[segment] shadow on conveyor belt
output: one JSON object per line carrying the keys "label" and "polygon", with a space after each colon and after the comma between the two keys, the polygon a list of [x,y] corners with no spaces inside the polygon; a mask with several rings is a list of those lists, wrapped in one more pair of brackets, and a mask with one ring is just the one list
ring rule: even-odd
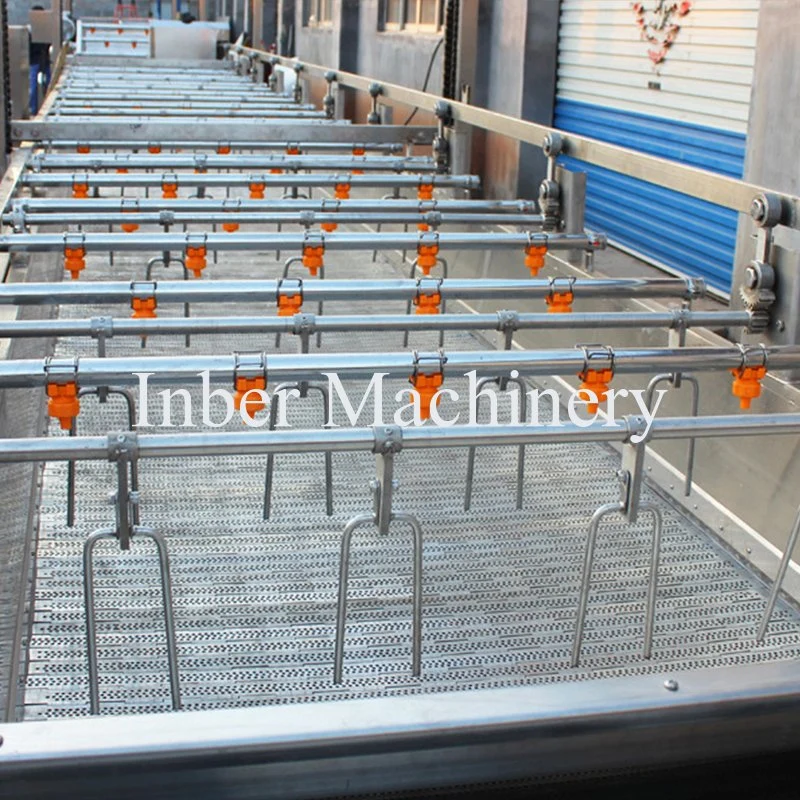
{"label": "shadow on conveyor belt", "polygon": [[[36,464],[0,464],[0,485],[2,489],[2,502],[0,506],[0,719],[15,720],[22,702],[16,690],[25,667],[20,661],[25,657],[24,644],[33,565],[31,557],[36,529],[37,499],[41,467]],[[46,430],[45,407],[41,393],[31,389],[0,390],[0,438],[42,436]],[[25,282],[58,281],[62,273],[60,258],[50,254],[33,258],[27,268]],[[37,338],[12,340],[7,359],[41,358],[52,352],[54,340]],[[21,308],[17,319],[44,319],[55,315],[57,309],[47,306]]]}
{"label": "shadow on conveyor belt", "polygon": [[794,800],[799,796],[797,765],[800,759],[800,751],[776,755],[767,755],[732,761],[718,761],[654,771],[580,778],[565,776],[555,783],[552,779],[545,783],[517,782],[499,782],[479,787],[457,787],[442,790],[362,795],[354,800],[448,800],[458,798],[462,800],[703,800],[716,798],[730,800]]}

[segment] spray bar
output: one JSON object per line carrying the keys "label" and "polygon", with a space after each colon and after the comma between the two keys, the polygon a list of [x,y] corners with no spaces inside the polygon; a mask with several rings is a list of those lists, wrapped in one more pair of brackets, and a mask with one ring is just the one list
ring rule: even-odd
{"label": "spray bar", "polygon": [[108,155],[100,154],[59,155],[35,154],[28,162],[33,171],[54,170],[89,171],[99,169],[143,169],[161,172],[177,169],[216,169],[257,170],[279,168],[285,170],[342,170],[348,172],[363,170],[394,172],[415,172],[435,170],[435,161],[428,157],[356,156],[294,155],[277,154],[265,155],[222,155],[198,154],[194,155],[166,154]]}
{"label": "spray bar", "polygon": [[475,314],[405,315],[401,314],[321,316],[303,313],[288,317],[218,317],[141,319],[100,317],[80,319],[20,320],[0,323],[0,338],[64,337],[73,336],[110,338],[133,336],[261,333],[310,334],[336,332],[472,331],[567,330],[593,329],[652,328],[681,329],[732,326],[749,328],[753,317],[751,311],[691,311],[687,309],[676,309],[669,312],[606,312],[569,314],[527,313],[505,310],[492,314]]}
{"label": "spray bar", "polygon": [[544,216],[535,214],[500,214],[442,213],[438,211],[395,212],[379,210],[358,212],[336,211],[319,212],[313,211],[260,213],[235,211],[235,205],[222,212],[193,211],[189,212],[173,211],[162,204],[162,210],[155,212],[119,211],[115,212],[53,213],[46,214],[22,212],[16,215],[3,215],[4,224],[13,224],[19,232],[28,226],[60,226],[102,224],[174,225],[179,224],[218,224],[234,222],[241,224],[273,225],[296,224],[308,227],[326,224],[411,224],[424,223],[434,228],[451,225],[482,226],[513,225],[523,227],[537,227],[543,224]]}
{"label": "spray bar", "polygon": [[[156,212],[166,209],[176,212],[260,212],[265,213],[309,211],[320,212],[364,212],[425,213],[429,212],[536,215],[537,206],[534,201],[518,200],[425,200],[392,198],[382,199],[317,199],[295,198],[258,200],[238,198],[223,199],[201,198],[169,199],[126,198],[17,198],[13,200],[12,211],[23,214],[35,212],[45,213],[66,212],[119,212],[123,211]],[[3,221],[13,221],[12,215],[6,215]]]}
{"label": "spray bar", "polygon": [[[113,433],[106,436],[44,437],[0,440],[0,463],[51,461],[107,460],[119,435],[136,444],[136,458],[162,458],[293,453],[342,452],[374,452],[377,438],[375,428],[343,428],[322,430],[286,430],[166,434]],[[402,429],[402,450],[482,446],[512,446],[560,443],[625,442],[638,430],[633,417],[622,417],[612,426],[606,421],[579,426],[569,422],[559,426],[491,425],[444,427],[410,427]],[[648,441],[731,436],[797,435],[800,431],[800,414],[729,415],[694,417],[654,418],[650,425]]]}
{"label": "spray bar", "polygon": [[[333,142],[259,141],[238,141],[234,143],[227,141],[192,141],[167,139],[151,143],[167,149],[217,149],[220,145],[245,150],[283,150],[290,146],[303,151],[332,151],[349,150],[355,145]],[[95,140],[90,139],[67,139],[43,140],[39,143],[49,150],[74,149],[80,146],[87,146],[93,149],[127,149],[138,150],[146,148],[146,143],[130,139],[108,140]],[[368,152],[375,152],[395,154],[404,151],[403,143],[363,143],[355,146]]]}
{"label": "spray bar", "polygon": [[[800,367],[800,346],[675,348],[614,349],[600,344],[565,350],[496,351],[416,353],[398,353],[258,354],[269,382],[314,380],[327,373],[335,373],[342,379],[372,379],[378,372],[388,378],[407,378],[424,370],[445,375],[463,375],[474,370],[480,376],[507,377],[514,371],[523,376],[575,375],[604,363],[615,374],[651,374],[657,372],[716,371],[742,370],[747,368],[794,369]],[[232,382],[239,366],[239,355],[229,355],[35,359],[0,362],[0,388],[42,387],[48,384],[54,371],[82,387],[139,384],[137,373],[148,373],[150,383],[201,383],[201,373],[207,373],[209,382]]]}
{"label": "spray bar", "polygon": [[480,187],[480,180],[477,176],[432,174],[406,175],[387,174],[379,175],[360,175],[343,172],[339,174],[281,175],[255,173],[249,174],[199,174],[169,173],[161,174],[135,173],[107,175],[103,174],[81,173],[45,174],[27,172],[20,176],[20,183],[31,186],[71,186],[77,183],[93,187],[160,187],[165,183],[174,184],[180,187],[216,186],[220,187],[247,186],[255,182],[267,186],[292,187],[317,187],[349,184],[352,188],[379,187],[416,189],[421,185],[452,188],[476,189]]}
{"label": "spray bar", "polygon": [[530,246],[545,247],[549,250],[583,250],[591,252],[604,249],[607,241],[605,235],[557,234],[538,232],[516,233],[501,232],[483,233],[405,233],[401,232],[371,233],[286,233],[90,233],[75,232],[62,234],[20,233],[0,236],[0,252],[60,252],[66,247],[80,247],[86,252],[160,251],[183,250],[189,247],[203,247],[209,251],[299,250],[305,247],[323,247],[326,251],[414,249],[429,246],[454,250],[523,249]]}
{"label": "spray bar", "polygon": [[407,279],[377,280],[345,280],[303,281],[297,280],[137,281],[131,282],[9,283],[0,284],[0,305],[70,305],[112,303],[130,304],[133,297],[154,297],[159,304],[221,302],[274,303],[281,292],[302,292],[304,301],[412,301],[419,293],[429,289],[438,292],[444,300],[545,299],[567,285],[576,299],[593,298],[659,298],[692,299],[703,295],[706,286],[698,279],[659,278],[655,279],[506,279],[422,279],[418,281]]}

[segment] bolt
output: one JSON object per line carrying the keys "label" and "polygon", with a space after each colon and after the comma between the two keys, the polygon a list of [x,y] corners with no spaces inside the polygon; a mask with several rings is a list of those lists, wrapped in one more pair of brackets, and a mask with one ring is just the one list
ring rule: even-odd
{"label": "bolt", "polygon": [[747,547],[746,550],[746,552],[748,555],[752,554],[752,549],[749,547]]}
{"label": "bolt", "polygon": [[664,681],[664,688],[669,691],[674,692],[678,690],[679,686],[678,682],[674,679],[668,679]]}
{"label": "bolt", "polygon": [[757,271],[754,267],[748,266],[745,271],[744,282],[747,289],[755,289],[758,285],[759,280]]}
{"label": "bolt", "polygon": [[786,326],[784,321],[782,320],[777,320],[775,326],[777,331],[781,333],[785,331]]}
{"label": "bolt", "polygon": [[126,438],[124,434],[119,434],[117,437],[117,442],[121,444],[125,442]]}
{"label": "bolt", "polygon": [[756,221],[762,221],[766,215],[766,207],[762,199],[759,197],[754,199],[751,205],[751,211],[750,209],[751,217]]}
{"label": "bolt", "polygon": [[674,484],[670,484],[670,487],[668,487],[672,490],[674,490]]}

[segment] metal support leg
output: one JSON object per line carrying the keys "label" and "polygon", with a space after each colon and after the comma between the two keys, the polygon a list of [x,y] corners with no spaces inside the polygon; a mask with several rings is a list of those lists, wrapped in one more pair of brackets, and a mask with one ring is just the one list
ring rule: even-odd
{"label": "metal support leg", "polygon": [[[342,684],[347,607],[347,597],[351,543],[353,532],[358,528],[375,523],[375,517],[369,513],[352,518],[346,525],[343,532],[341,545],[334,664],[334,684]],[[422,530],[417,518],[410,514],[400,512],[392,514],[391,521],[407,523],[411,527],[413,542],[413,572],[412,576],[413,588],[412,613],[412,676],[419,677],[421,673],[422,618],[422,559],[423,543]]]}
{"label": "metal support leg", "polygon": [[[622,501],[601,505],[591,518],[584,556],[581,580],[581,585],[571,659],[571,667],[578,667],[580,659],[594,554],[599,525],[603,518],[614,513],[625,513],[625,506]],[[646,603],[643,657],[648,660],[651,656],[654,627],[658,571],[663,523],[661,514],[658,508],[650,504],[641,504],[639,511],[648,511],[652,514],[654,522],[653,542],[651,551],[650,570]]]}
{"label": "metal support leg", "polygon": [[[523,506],[525,459],[525,445],[520,445],[518,449],[517,464],[517,476],[516,507],[519,511]],[[468,511],[471,506],[476,450],[474,445],[469,447],[464,505],[464,510]],[[523,423],[527,422],[527,403],[526,386],[521,379],[508,377],[504,379],[505,386],[501,386],[501,390],[506,390],[509,383],[520,389],[520,420],[512,420],[513,424]],[[480,392],[482,388],[491,383],[500,383],[500,379],[488,377],[478,381],[476,385],[476,417],[480,414],[481,400],[482,396]]]}
{"label": "metal support leg", "polygon": [[[324,426],[327,427],[330,421],[329,414],[330,407],[328,390],[323,386],[309,383],[285,383],[277,386],[273,393],[273,399],[270,406],[268,429],[274,431],[276,424],[278,401],[277,396],[279,392],[297,388],[301,393],[301,397],[306,397],[309,391],[318,392],[322,399],[323,407]],[[270,520],[273,483],[275,453],[268,453],[267,457],[263,504],[263,520]],[[330,517],[333,513],[332,456],[331,451],[324,452],[325,467],[326,501],[326,515]]]}
{"label": "metal support leg", "polygon": [[[681,374],[679,381],[674,373],[656,375],[649,383],[645,393],[645,403],[648,409],[652,411],[652,406],[655,390],[659,383],[667,382],[674,388],[679,388],[680,383],[684,381],[689,383],[692,391],[691,406],[691,417],[697,417],[699,412],[699,402],[700,388],[698,380],[693,375]],[[694,438],[689,438],[687,446],[687,462],[685,475],[684,496],[690,496],[693,484],[693,472],[696,442]]]}
{"label": "metal support leg", "polygon": [[[190,278],[184,259],[172,256],[168,252],[160,257],[154,257],[147,262],[145,273],[145,280],[151,280],[152,270],[156,264],[161,264],[167,269],[173,261],[181,265],[184,280],[189,282]],[[184,318],[188,319],[191,315],[190,310],[190,304],[187,302],[183,304]],[[191,341],[191,336],[187,333],[185,336],[185,347],[190,347]],[[143,335],[141,345],[143,349],[146,345],[146,337]]]}
{"label": "metal support leg", "polygon": [[757,634],[757,642],[762,643],[766,635],[770,621],[794,551],[800,534],[800,508],[798,508],[790,535],[785,548],[767,603]]}
{"label": "metal support leg", "polygon": [[[116,530],[106,529],[91,534],[85,544],[83,554],[84,592],[88,666],[89,670],[90,713],[94,715],[99,714],[100,706],[98,672],[98,657],[93,564],[94,549],[100,540],[109,538],[118,539],[118,534]],[[181,710],[181,698],[175,630],[171,579],[167,547],[164,536],[148,528],[135,527],[132,532],[135,536],[149,538],[155,543],[159,559],[160,577],[164,615],[168,662],[173,710]]]}
{"label": "metal support leg", "polygon": [[[396,187],[391,193],[382,196],[381,200],[398,199],[406,199],[400,195],[400,187]],[[372,255],[372,261],[374,264],[377,260],[378,249],[374,249]],[[382,229],[382,223],[376,223],[376,232],[380,233]],[[403,261],[406,261],[406,252],[403,250]],[[407,231],[407,226],[405,226],[405,230]]]}

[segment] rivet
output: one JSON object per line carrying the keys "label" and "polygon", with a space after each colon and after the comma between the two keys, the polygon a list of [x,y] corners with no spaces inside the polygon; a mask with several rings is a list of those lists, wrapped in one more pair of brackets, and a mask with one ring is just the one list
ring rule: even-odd
{"label": "rivet", "polygon": [[664,681],[664,688],[669,691],[674,692],[678,690],[679,686],[678,682],[674,679],[668,679]]}

